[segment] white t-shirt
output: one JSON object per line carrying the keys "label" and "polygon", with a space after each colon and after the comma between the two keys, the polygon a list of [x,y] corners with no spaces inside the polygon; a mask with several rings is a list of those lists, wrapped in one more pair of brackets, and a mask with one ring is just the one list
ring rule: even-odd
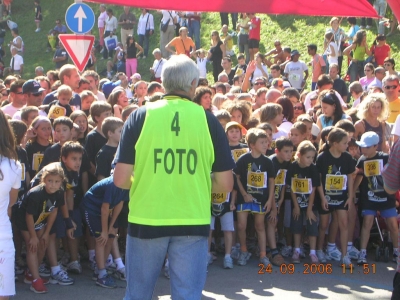
{"label": "white t-shirt", "polygon": [[156,59],[154,60],[152,68],[155,73],[155,77],[157,78],[161,78],[161,75],[164,63],[167,61],[163,58],[159,60]]}
{"label": "white t-shirt", "polygon": [[0,169],[3,175],[3,178],[0,182],[0,234],[1,238],[12,238],[12,234],[11,225],[8,215],[9,197],[9,192],[13,189],[19,189],[21,185],[21,179],[22,169],[20,164],[18,161],[7,159],[9,158],[0,157]]}
{"label": "white t-shirt", "polygon": [[284,131],[287,135],[288,134],[293,125],[294,124],[289,121],[285,120],[284,121],[278,128],[278,130]]}
{"label": "white t-shirt", "polygon": [[[328,46],[327,51],[326,49],[326,53],[328,56],[328,60],[329,64],[333,64],[334,63],[338,64],[338,50],[339,52],[338,45],[333,41],[331,41]],[[330,55],[334,53],[331,52],[331,48],[332,46],[335,56]]]}
{"label": "white t-shirt", "polygon": [[197,67],[200,73],[200,78],[206,78],[207,71],[206,69],[207,59],[205,58],[202,59],[198,57],[196,58],[197,62]]}
{"label": "white t-shirt", "polygon": [[173,11],[162,10],[162,16],[161,23],[164,24],[169,20],[169,25],[174,25],[173,20],[176,16],[177,18],[177,14]]}
{"label": "white t-shirt", "polygon": [[288,133],[279,128],[278,127],[278,132],[275,133],[274,132],[272,137],[273,141],[274,141],[280,137],[288,137]]}
{"label": "white t-shirt", "polygon": [[308,70],[307,66],[303,61],[299,61],[295,62],[292,61],[287,64],[286,64],[284,72],[286,74],[288,74],[288,79],[292,87],[296,88],[297,89],[301,89],[302,87],[302,83],[304,76],[304,72]]}
{"label": "white t-shirt", "polygon": [[263,76],[267,78],[268,78],[268,73],[268,69],[266,65],[262,65],[262,67],[264,71],[267,75],[267,76],[264,76],[261,70],[257,67],[256,68],[253,74],[252,81],[253,85],[258,77],[263,77]]}
{"label": "white t-shirt", "polygon": [[1,109],[4,113],[8,115],[12,118],[16,112],[20,110],[22,108],[17,108],[11,105],[13,104],[11,103],[9,104],[8,104],[2,107]]}
{"label": "white t-shirt", "polygon": [[394,124],[393,128],[391,132],[392,135],[395,135],[400,137],[400,115],[398,115]]}
{"label": "white t-shirt", "polygon": [[104,93],[103,93],[100,91],[98,91],[96,95],[98,100],[101,101],[106,101],[106,99]]}

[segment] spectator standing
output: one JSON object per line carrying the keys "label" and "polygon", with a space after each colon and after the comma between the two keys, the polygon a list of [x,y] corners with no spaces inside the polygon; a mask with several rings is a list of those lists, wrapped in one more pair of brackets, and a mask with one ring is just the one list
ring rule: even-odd
{"label": "spectator standing", "polygon": [[162,54],[163,58],[169,58],[170,54],[166,48],[166,45],[174,38],[175,34],[175,25],[173,24],[177,23],[177,20],[178,16],[175,11],[173,11],[161,10],[160,12],[162,15],[160,27],[161,28],[164,24],[168,23],[168,25],[166,31],[160,30],[160,47]]}
{"label": "spectator standing", "polygon": [[104,49],[104,37],[105,23],[107,16],[106,10],[106,6],[103,4],[101,4],[100,7],[100,14],[98,18],[99,39],[99,43],[101,48],[101,53]]}
{"label": "spectator standing", "polygon": [[348,32],[347,31],[347,35],[348,43],[351,45],[353,43],[353,39],[357,32],[360,28],[356,23],[356,18],[352,17],[348,17],[347,20],[350,26],[350,28]]}
{"label": "spectator standing", "polygon": [[[121,25],[121,42],[125,44],[129,35],[133,36],[133,32],[134,26],[137,22],[136,16],[130,12],[130,7],[128,6],[124,6],[123,10],[125,11],[120,15],[118,22],[119,25]],[[126,46],[126,45],[127,44],[123,45]]]}
{"label": "spectator standing", "polygon": [[14,74],[18,74],[22,76],[24,63],[23,58],[22,56],[18,54],[17,48],[13,47],[12,46],[11,53],[12,56],[10,62],[10,67],[4,70],[5,75]]}
{"label": "spectator standing", "polygon": [[90,85],[89,90],[96,96],[99,101],[106,101],[105,94],[98,90],[99,82],[99,77],[98,73],[92,70],[86,70],[82,75],[82,77],[88,80]]}
{"label": "spectator standing", "polygon": [[11,30],[11,32],[13,39],[9,44],[10,46],[10,50],[14,47],[17,49],[18,53],[18,54],[22,56],[24,51],[24,43],[21,37],[19,34],[18,28],[15,28]]}
{"label": "spectator standing", "polygon": [[225,46],[221,40],[219,36],[219,35],[218,31],[212,31],[211,36],[211,38],[212,44],[207,57],[208,60],[212,61],[214,82],[218,82],[218,75],[223,71],[222,64],[221,66],[222,59],[225,55]]}
{"label": "spectator standing", "polygon": [[[179,30],[179,36],[172,39],[165,47],[166,50],[171,53],[176,55],[183,54],[188,55],[186,56],[190,57],[192,52],[193,53],[197,50],[193,41],[189,36],[188,38],[188,31],[186,27],[181,27]],[[175,48],[173,50],[171,46]]]}
{"label": "spectator standing", "polygon": [[397,117],[400,113],[400,109],[399,86],[399,80],[398,76],[394,75],[390,75],[385,77],[382,82],[383,88],[383,90],[386,96],[386,99],[389,103],[389,114],[387,120],[388,123],[394,123]]}
{"label": "spectator standing", "polygon": [[257,17],[254,13],[249,13],[248,15],[250,19],[249,26],[249,48],[250,60],[254,60],[255,53],[256,54],[259,50],[260,35],[261,25],[261,19]]}
{"label": "spectator standing", "polygon": [[55,53],[53,59],[54,64],[55,62],[55,66],[56,70],[58,70],[63,66],[68,63],[69,56],[67,52],[64,47],[64,45],[60,42],[59,41],[59,46]]}
{"label": "spectator standing", "polygon": [[391,57],[391,47],[386,42],[386,36],[383,34],[379,34],[377,37],[370,50],[373,54],[374,58],[375,66],[383,66],[384,64],[384,60]]}
{"label": "spectator standing", "polygon": [[[118,26],[118,22],[116,18],[113,14],[113,10],[111,9],[107,9],[107,17],[105,21],[105,29],[104,38],[110,36],[110,37],[116,34],[116,31]],[[107,57],[112,58],[114,50],[112,50],[108,51],[107,47],[104,47],[103,56],[104,59],[109,58]]]}
{"label": "spectator standing", "polygon": [[40,27],[40,22],[41,22],[43,18],[42,17],[42,12],[40,4],[40,0],[36,0],[34,1],[35,9],[35,18],[36,28],[35,33],[40,32],[41,28]]}
{"label": "spectator standing", "polygon": [[196,49],[200,49],[201,44],[200,43],[200,32],[201,24],[200,26],[201,16],[201,12],[192,12],[188,11],[182,16],[187,19],[187,24],[189,32],[189,37],[193,39],[195,43]]}
{"label": "spectator standing", "polygon": [[311,91],[315,90],[317,84],[318,78],[320,75],[325,74],[326,70],[326,64],[324,60],[320,55],[316,53],[317,51],[317,46],[314,44],[310,44],[307,46],[308,50],[308,54],[312,57],[312,61],[308,64],[312,67],[312,80]]}
{"label": "spectator standing", "polygon": [[155,81],[161,83],[162,83],[161,78],[161,76],[164,64],[165,64],[166,60],[162,58],[160,49],[156,48],[153,52],[152,54],[154,55],[155,59],[153,65],[150,69],[151,75],[152,73],[151,80],[151,81]]}
{"label": "spectator standing", "polygon": [[249,44],[249,23],[250,19],[245,12],[240,14],[239,22],[237,26],[238,35],[238,39],[239,53],[244,53],[246,58],[246,64],[248,64],[250,60],[249,47],[248,42]]}
{"label": "spectator standing", "polygon": [[293,50],[291,53],[291,60],[290,62],[286,64],[284,72],[286,77],[289,81],[292,87],[296,88],[299,92],[300,91],[305,88],[306,81],[308,77],[308,68],[306,64],[302,61],[299,60],[300,54],[297,50]]}
{"label": "spectator standing", "polygon": [[330,21],[330,25],[331,27],[326,30],[325,34],[330,32],[333,33],[333,37],[329,40],[325,38],[324,41],[324,49],[327,49],[331,41],[332,41],[337,45],[338,51],[337,55],[338,61],[339,71],[339,75],[341,74],[341,70],[343,59],[343,54],[341,48],[342,45],[346,39],[346,35],[344,31],[340,26],[339,20],[337,17],[333,17]]}
{"label": "spectator standing", "polygon": [[[348,72],[350,76],[350,82],[355,81],[364,76],[364,62],[366,55],[369,56],[372,54],[368,46],[366,38],[367,35],[365,30],[359,30],[356,34],[353,44],[347,47],[343,52],[344,54],[348,56],[351,61],[349,67]],[[340,64],[339,67],[340,69]]]}
{"label": "spectator standing", "polygon": [[[360,28],[363,29],[371,29],[372,27],[372,18],[367,18],[363,17],[362,19],[361,17],[361,24]],[[368,2],[372,5],[374,4],[374,0],[368,0]]]}
{"label": "spectator standing", "polygon": [[126,42],[126,74],[129,79],[133,73],[134,75],[137,71],[137,56],[141,55],[142,52],[143,54],[143,49],[136,41],[132,35],[128,35]]}
{"label": "spectator standing", "polygon": [[151,35],[153,35],[154,31],[154,19],[153,15],[149,13],[149,10],[142,8],[142,12],[139,18],[137,31],[138,37],[138,42],[140,46],[142,46],[144,50],[142,54],[140,54],[144,56],[139,56],[137,57],[138,59],[142,57],[142,58],[146,59],[148,55],[149,47],[149,40]]}
{"label": "spectator standing", "polygon": [[[224,13],[220,13],[221,22],[221,26],[226,25],[229,27],[229,16],[228,18],[229,13]],[[238,13],[230,13],[231,14],[232,26],[232,30],[236,31],[236,25],[238,18]]]}

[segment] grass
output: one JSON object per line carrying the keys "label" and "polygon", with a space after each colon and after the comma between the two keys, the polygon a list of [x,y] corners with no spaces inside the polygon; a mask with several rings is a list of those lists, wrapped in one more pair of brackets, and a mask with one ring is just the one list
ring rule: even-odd
{"label": "grass", "polygon": [[[61,19],[65,25],[65,11],[74,1],[54,0],[42,0],[41,5],[43,14],[42,31],[35,34],[34,11],[33,1],[21,0],[14,0],[12,7],[12,18],[18,25],[21,36],[25,44],[25,52],[24,56],[25,68],[24,78],[28,79],[34,77],[34,70],[36,66],[43,66],[45,70],[53,69],[55,64],[51,61],[54,53],[46,53],[47,37],[48,31],[54,27],[56,19]],[[329,24],[330,17],[315,17],[260,15],[262,22],[262,36],[260,44],[260,51],[265,52],[273,47],[274,40],[279,39],[283,45],[299,50],[302,55],[300,59],[307,62],[311,59],[307,54],[307,44],[313,43],[318,46],[318,53],[322,54],[324,33]],[[211,42],[210,37],[212,30],[221,28],[219,13],[203,13],[201,27],[201,47],[208,50]],[[399,50],[400,36],[398,32],[394,35],[388,37],[387,41],[392,48],[392,56],[400,65],[400,55]],[[146,81],[151,77],[148,71],[153,62],[154,58],[150,54],[147,59],[139,61],[138,70]],[[150,53],[154,48],[159,47],[159,24],[161,15],[153,11],[155,18],[155,33],[150,39]],[[11,34],[7,33],[4,45],[7,53],[4,64],[9,65],[10,55],[6,45],[11,39]],[[376,34],[376,25],[373,30],[368,31],[367,40],[370,46]],[[98,59],[102,56],[98,54],[97,72],[104,71],[106,62]],[[97,18],[99,14],[99,4],[88,3],[93,9]],[[117,18],[122,12],[122,7],[112,7]],[[344,18],[341,25],[346,31],[350,28]],[[211,65],[208,65],[208,78],[212,83]],[[138,18],[140,14],[140,9],[134,8],[133,12]],[[93,33],[98,37],[97,22],[93,29]]]}

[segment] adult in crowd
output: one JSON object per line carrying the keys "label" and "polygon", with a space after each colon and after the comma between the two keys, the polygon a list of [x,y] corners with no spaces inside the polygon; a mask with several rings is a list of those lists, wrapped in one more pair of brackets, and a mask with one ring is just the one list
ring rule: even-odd
{"label": "adult in crowd", "polygon": [[0,161],[0,226],[1,234],[0,238],[1,250],[1,255],[0,274],[2,274],[2,283],[0,286],[0,298],[3,300],[8,300],[10,296],[16,295],[15,286],[15,251],[12,228],[10,220],[12,207],[17,201],[19,189],[21,185],[21,178],[22,170],[16,151],[15,139],[6,117],[3,112],[0,111]]}
{"label": "adult in crowd", "polygon": [[400,73],[395,70],[395,60],[392,58],[391,58],[388,57],[384,59],[384,65],[383,65],[386,71],[386,75],[394,75],[399,76],[400,74]]}
{"label": "adult in crowd", "polygon": [[343,100],[343,101],[347,103],[348,97],[347,86],[344,80],[340,78],[339,73],[339,68],[338,64],[333,64],[329,65],[329,76],[333,81],[333,89],[339,93]]}
{"label": "adult in crowd", "polygon": [[257,17],[254,13],[249,13],[248,15],[250,19],[249,26],[249,50],[250,60],[254,60],[255,53],[256,54],[259,50],[260,37],[261,27],[261,19]]}
{"label": "adult in crowd", "polygon": [[375,72],[374,65],[371,63],[367,63],[364,67],[364,72],[365,76],[360,78],[359,81],[365,91],[367,90],[369,85],[375,78]]}
{"label": "adult in crowd", "polygon": [[16,112],[20,110],[25,104],[26,106],[26,98],[22,91],[22,87],[25,81],[21,79],[18,80],[13,82],[10,87],[9,97],[10,103],[2,107],[1,106],[1,110],[12,118]]}
{"label": "adult in crowd", "polygon": [[388,152],[386,145],[385,130],[385,120],[387,116],[388,112],[388,105],[383,94],[381,93],[372,93],[365,97],[358,108],[357,116],[360,120],[355,123],[355,133],[354,135],[357,140],[360,140],[362,135],[366,132],[372,131],[378,134],[379,138],[379,142],[378,146],[377,151],[381,151]]}
{"label": "adult in crowd", "polygon": [[299,60],[300,54],[298,50],[294,50],[292,51],[291,52],[291,60],[290,62],[286,64],[284,72],[285,76],[289,81],[292,87],[296,88],[298,91],[302,91],[304,88],[309,74],[307,65],[302,61]]}
{"label": "adult in crowd", "polygon": [[[106,10],[107,16],[105,20],[105,27],[104,38],[115,36],[118,25],[118,21],[117,19],[113,14],[113,10],[109,8]],[[103,59],[112,58],[114,53],[113,49],[108,50],[106,46],[104,48],[103,55]]]}
{"label": "adult in crowd", "polygon": [[59,34],[63,34],[67,33],[67,27],[63,24],[62,23],[61,19],[57,19],[55,22],[56,26],[52,29],[58,32]]}
{"label": "adult in crowd", "polygon": [[188,31],[186,27],[181,27],[179,30],[179,36],[172,39],[165,47],[166,50],[174,55],[178,55],[183,54],[187,55],[189,58],[192,54],[192,53],[196,51],[196,47],[193,41],[188,35]]}
{"label": "adult in crowd", "polygon": [[394,75],[389,75],[384,78],[382,82],[383,88],[383,90],[386,96],[386,99],[389,103],[389,113],[387,121],[389,123],[394,123],[397,117],[400,113],[400,109],[399,86],[399,80],[398,76]]}
{"label": "adult in crowd", "polygon": [[[125,300],[138,299],[151,299],[158,276],[166,256],[168,253],[172,299],[200,299],[206,278],[207,243],[210,227],[210,192],[227,192],[233,189],[233,178],[231,170],[234,166],[227,139],[222,127],[213,115],[191,101],[198,83],[199,73],[195,64],[190,58],[182,55],[172,57],[166,64],[162,74],[163,84],[168,95],[165,99],[150,103],[134,112],[130,117],[124,127],[119,148],[116,155],[116,166],[114,174],[114,182],[117,187],[130,190],[126,265],[127,275],[127,285]],[[163,168],[164,152],[174,156],[173,149],[179,146],[188,158],[181,169],[175,166]],[[138,180],[131,181],[134,165],[136,178],[151,178],[151,184]],[[183,176],[190,178],[183,188],[179,183]],[[178,203],[186,208],[182,210],[169,210]],[[164,190],[161,198],[159,191],[154,185]],[[178,197],[174,191],[179,186],[180,192]],[[161,139],[152,139],[155,132]],[[143,275],[137,277],[138,272]]]}
{"label": "adult in crowd", "polygon": [[153,65],[150,69],[151,77],[151,81],[156,81],[160,83],[162,83],[161,78],[161,76],[164,64],[165,64],[166,60],[162,58],[160,49],[156,48],[157,49],[154,49],[152,53],[155,59],[153,63]]}
{"label": "adult in crowd", "polygon": [[208,53],[207,59],[212,61],[213,71],[214,82],[218,82],[218,76],[223,70],[221,63],[222,62],[222,58],[225,57],[225,50],[226,50],[225,46],[221,40],[217,30],[216,32],[215,30],[211,32],[211,43],[212,41],[211,47]]}
{"label": "adult in crowd", "polygon": [[129,78],[134,74],[137,72],[137,57],[141,55],[143,52],[143,48],[137,43],[135,39],[132,35],[128,35],[126,42],[126,74]]}
{"label": "adult in crowd", "polygon": [[[232,61],[230,57],[228,56],[223,57],[221,64],[223,69],[224,70],[220,73],[226,73],[227,77],[228,77],[228,81],[225,82],[227,82],[231,85],[233,85],[233,79],[235,75],[235,70],[236,69],[232,68]],[[218,81],[220,81],[219,79]]]}
{"label": "adult in crowd", "polygon": [[123,12],[120,16],[118,20],[118,25],[122,26],[121,27],[121,42],[125,43],[124,47],[125,46],[127,45],[127,39],[129,35],[133,36],[133,32],[134,26],[137,22],[136,16],[130,12],[130,7],[128,6],[124,6],[123,8]]}
{"label": "adult in crowd", "polygon": [[145,104],[148,99],[147,94],[147,83],[144,81],[140,80],[134,84],[134,93],[133,97],[130,101],[130,104],[135,104],[139,106],[141,106]]}
{"label": "adult in crowd", "polygon": [[22,56],[24,51],[24,43],[21,36],[19,36],[19,33],[18,28],[13,28],[15,29],[11,29],[11,34],[13,38],[12,41],[9,42],[10,48],[11,53],[12,51],[12,49],[15,48],[17,49],[18,54]]}
{"label": "adult in crowd", "polygon": [[104,51],[104,39],[105,23],[107,16],[106,8],[105,4],[100,4],[99,10],[100,8],[100,14],[98,18],[98,24],[97,22],[99,33],[99,44],[101,49],[100,50],[101,52]]}
{"label": "adult in crowd", "polygon": [[206,87],[197,87],[193,98],[193,102],[203,107],[204,109],[210,111],[208,112],[212,112],[212,92],[210,88]]}
{"label": "adult in crowd", "polygon": [[383,34],[378,34],[370,50],[374,57],[374,61],[376,66],[383,66],[386,58],[390,58],[391,56],[391,47],[386,42],[386,36]]}
{"label": "adult in crowd", "polygon": [[324,49],[327,49],[330,42],[334,42],[337,46],[338,50],[337,57],[338,58],[339,74],[340,76],[341,72],[343,59],[343,54],[341,50],[342,45],[346,39],[346,35],[344,31],[340,26],[339,20],[337,17],[333,17],[330,21],[330,25],[331,27],[326,30],[326,33],[330,33],[329,32],[333,33],[333,38],[332,36],[331,40],[324,39]]}
{"label": "adult in crowd", "polygon": [[96,96],[99,101],[105,101],[106,99],[104,93],[103,93],[98,89],[100,76],[99,78],[99,76],[98,73],[92,70],[86,70],[82,75],[82,77],[89,81],[89,90]]}
{"label": "adult in crowd", "polygon": [[383,67],[379,66],[380,67],[375,68],[374,74],[375,72],[375,77],[373,81],[369,84],[368,89],[373,88],[371,87],[376,87],[383,88],[382,85],[382,81],[383,79],[386,75],[385,70]]}
{"label": "adult in crowd", "polygon": [[[272,49],[265,54],[265,62],[268,67],[269,67],[274,64],[279,64],[285,61],[286,58],[284,53],[283,50],[280,40],[275,40],[274,43],[274,49]],[[271,62],[271,57],[274,60],[272,61]]]}
{"label": "adult in crowd", "polygon": [[160,48],[162,52],[162,57],[165,58],[169,58],[170,54],[166,48],[166,45],[174,38],[175,34],[175,25],[173,24],[177,23],[177,20],[178,16],[175,11],[162,10],[160,11],[159,11],[162,15],[160,27],[162,30],[163,26],[163,25],[168,24],[165,31],[161,30],[160,31]]}
{"label": "adult in crowd", "polygon": [[[73,91],[77,89],[79,88],[80,78],[80,76],[78,70],[75,66],[70,64],[66,64],[60,69],[59,74],[59,78],[62,84],[68,85]],[[81,99],[79,95],[74,92],[73,92],[73,96],[70,102],[70,106],[72,106],[76,109],[80,109],[81,105]],[[55,95],[57,91],[55,91],[45,96],[43,103],[44,104],[48,104],[57,99]]]}
{"label": "adult in crowd", "polygon": [[321,105],[322,110],[322,114],[318,118],[316,123],[320,130],[324,128],[329,126],[333,126],[339,121],[343,119],[347,119],[351,121],[351,118],[344,113],[338,97],[336,95],[334,90],[327,90],[320,93],[318,100]]}
{"label": "adult in crowd", "polygon": [[317,53],[317,45],[313,44],[310,44],[307,46],[308,50],[308,54],[312,57],[312,61],[308,65],[312,67],[312,81],[311,88],[312,92],[316,88],[318,79],[320,75],[325,74],[326,70],[326,64],[323,58],[323,57],[318,54]]}
{"label": "adult in crowd", "polygon": [[132,91],[131,90],[131,86],[130,88],[128,78],[126,74],[122,72],[116,74],[117,81],[121,82],[120,83],[120,87],[121,87],[124,89],[125,93],[128,98],[129,99],[133,97]]}
{"label": "adult in crowd", "polygon": [[244,53],[246,58],[246,63],[249,63],[250,59],[249,46],[249,30],[250,24],[249,26],[250,19],[246,13],[240,13],[237,27],[238,35],[238,43],[239,51],[240,53]]}
{"label": "adult in crowd", "polygon": [[276,102],[277,103],[282,106],[283,110],[282,109],[283,118],[282,122],[278,128],[278,129],[283,131],[287,134],[288,134],[293,125],[292,121],[294,117],[294,112],[293,105],[289,98],[285,97],[287,96],[283,96],[279,98],[278,98]]}
{"label": "adult in crowd", "polygon": [[113,59],[107,62],[107,78],[110,79],[112,78],[112,72],[126,72],[126,56],[124,50],[123,44],[118,42]]}
{"label": "adult in crowd", "polygon": [[37,66],[35,69],[35,77],[38,76],[45,76],[44,68],[41,66]]}
{"label": "adult in crowd", "polygon": [[196,49],[200,49],[201,45],[200,40],[200,28],[201,16],[201,12],[197,12],[187,11],[187,12],[179,14],[183,18],[187,19],[187,27],[189,32],[188,35],[195,43]]}
{"label": "adult in crowd", "polygon": [[53,61],[55,64],[55,69],[58,70],[63,66],[68,63],[69,57],[68,53],[67,52],[64,47],[64,45],[60,42],[59,41],[59,46],[55,53],[53,57]]}
{"label": "adult in crowd", "polygon": [[292,123],[295,123],[300,115],[305,114],[306,112],[304,104],[305,103],[299,102],[293,106],[294,114]]}
{"label": "adult in crowd", "polygon": [[6,76],[10,74],[21,75],[22,77],[24,68],[24,62],[23,58],[19,53],[16,47],[12,47],[11,50],[11,58],[9,68],[6,68],[4,71],[4,76]]}
{"label": "adult in crowd", "polygon": [[261,108],[262,105],[266,104],[266,95],[268,91],[268,89],[266,88],[261,88],[259,89],[258,89],[254,99],[254,103],[252,105],[252,110],[254,111],[260,108]]}
{"label": "adult in crowd", "polygon": [[350,45],[353,43],[354,36],[355,36],[357,32],[360,28],[357,24],[357,21],[355,17],[348,17],[347,20],[350,26],[350,28],[348,32],[347,33],[346,39]]}
{"label": "adult in crowd", "polygon": [[364,97],[364,90],[362,86],[358,81],[353,81],[349,86],[349,93],[350,95],[353,99],[353,106],[351,107],[355,108],[361,103]]}
{"label": "adult in crowd", "polygon": [[279,79],[281,84],[282,82],[283,84],[283,79],[282,79],[280,66],[278,64],[274,64],[270,66],[269,82],[272,84],[272,83],[275,79]]}
{"label": "adult in crowd", "polygon": [[149,48],[149,40],[151,35],[153,35],[154,31],[154,19],[153,15],[149,13],[149,10],[142,8],[141,10],[141,14],[139,18],[137,31],[138,37],[138,41],[139,45],[143,47],[144,50],[142,55],[138,56],[138,59],[141,58],[147,59]]}
{"label": "adult in crowd", "polygon": [[343,53],[348,56],[351,61],[349,67],[348,72],[350,76],[350,82],[355,81],[364,76],[364,63],[366,56],[370,56],[371,52],[368,46],[366,38],[366,30],[359,30],[356,34],[355,38],[353,43],[345,49]]}
{"label": "adult in crowd", "polygon": [[48,80],[49,78],[50,84],[51,87],[55,82],[59,80],[59,71],[55,70],[50,70],[46,73]]}
{"label": "adult in crowd", "polygon": [[[43,90],[42,95],[43,93],[43,98],[49,93],[51,92],[51,85],[49,79],[45,76],[36,76],[34,79],[38,82]],[[43,99],[42,100],[43,102]]]}
{"label": "adult in crowd", "polygon": [[253,73],[252,78],[252,84],[255,84],[256,79],[259,77],[263,77],[268,78],[268,70],[267,65],[264,64],[264,62],[265,56],[259,52],[255,54],[256,68]]}
{"label": "adult in crowd", "polygon": [[[29,106],[40,107],[42,103],[44,96],[44,90],[36,80],[31,79],[23,83],[22,88],[22,92],[25,97],[25,105],[21,108]],[[21,109],[16,112],[15,113],[12,118],[14,119],[21,120]],[[39,115],[47,117],[47,113],[43,110],[39,110]]]}

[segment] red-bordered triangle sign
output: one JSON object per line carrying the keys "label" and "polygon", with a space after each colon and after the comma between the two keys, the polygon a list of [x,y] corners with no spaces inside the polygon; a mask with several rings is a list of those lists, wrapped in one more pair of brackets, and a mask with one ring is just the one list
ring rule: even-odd
{"label": "red-bordered triangle sign", "polygon": [[85,68],[90,56],[91,50],[93,46],[95,38],[93,35],[83,35],[65,34],[61,34],[58,36],[68,54],[80,72],[83,72]]}

